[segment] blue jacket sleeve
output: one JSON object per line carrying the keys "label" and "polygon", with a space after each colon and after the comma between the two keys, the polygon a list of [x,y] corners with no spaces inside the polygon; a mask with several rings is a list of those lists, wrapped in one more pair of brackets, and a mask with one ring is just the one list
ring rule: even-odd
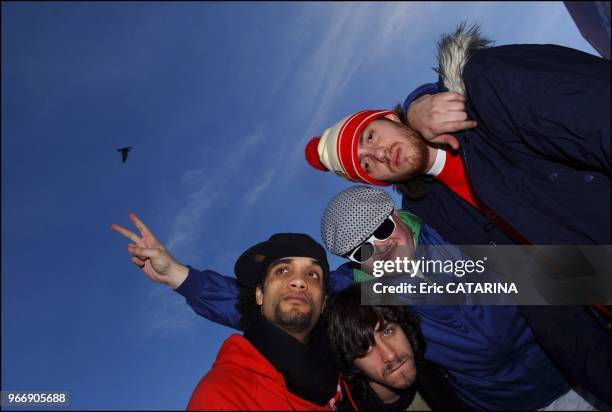
{"label": "blue jacket sleeve", "polygon": [[221,324],[238,330],[240,316],[235,306],[237,297],[239,293],[239,287],[235,278],[224,276],[216,272],[209,270],[199,271],[189,266],[189,273],[185,280],[175,291],[185,297],[187,302],[197,314],[213,322]]}
{"label": "blue jacket sleeve", "polygon": [[[222,275],[211,270],[199,271],[189,266],[188,276],[185,280],[175,291],[185,297],[187,302],[197,314],[209,320],[238,330],[240,316],[235,306],[237,297],[239,293],[239,286],[235,278]],[[353,272],[350,262],[340,266],[337,270],[331,272],[330,278],[333,291],[343,290],[353,282]]]}
{"label": "blue jacket sleeve", "polygon": [[436,94],[442,91],[439,87],[437,83],[427,83],[420,86],[409,94],[405,100],[402,106],[403,111],[406,113],[410,104],[419,97],[426,94]]}
{"label": "blue jacket sleeve", "polygon": [[346,288],[352,284],[354,279],[352,264],[351,262],[348,262],[338,267],[335,271],[331,271],[330,275],[330,279],[333,291],[337,292]]}
{"label": "blue jacket sleeve", "polygon": [[463,77],[469,104],[477,114],[480,128],[486,128],[492,145],[521,151],[525,146],[545,158],[552,158],[580,168],[600,171],[605,173],[610,171],[610,62],[595,56],[569,48],[553,45],[509,45],[480,50],[473,55],[464,68]]}

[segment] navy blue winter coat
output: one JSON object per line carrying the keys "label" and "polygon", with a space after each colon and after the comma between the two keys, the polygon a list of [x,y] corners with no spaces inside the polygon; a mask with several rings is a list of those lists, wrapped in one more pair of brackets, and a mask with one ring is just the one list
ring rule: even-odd
{"label": "navy blue winter coat", "polygon": [[[463,79],[466,91],[468,118],[478,121],[478,127],[455,134],[461,144],[460,153],[464,160],[468,179],[477,196],[497,214],[517,230],[533,244],[609,245],[611,237],[610,218],[610,62],[576,50],[554,45],[509,45],[474,51],[464,68]],[[429,195],[417,201],[404,197],[402,208],[413,212],[435,228],[448,241],[454,244],[513,244],[512,240],[497,228],[490,220],[438,182],[431,183]],[[441,85],[427,84],[412,92],[404,103],[404,111],[418,95],[440,91]]]}
{"label": "navy blue winter coat", "polygon": [[[463,71],[468,117],[478,122],[477,128],[455,133],[461,144],[460,153],[466,165],[466,174],[477,196],[533,244],[609,245],[611,237],[610,216],[610,62],[583,52],[555,45],[510,45],[478,50],[471,56]],[[610,332],[597,323],[586,308],[579,306],[522,306],[520,310],[532,327],[540,343],[570,381],[587,387],[599,398],[608,402],[612,399]],[[431,182],[428,196],[417,200],[403,197],[402,207],[416,214],[433,227],[448,241],[456,245],[467,244],[483,245],[510,244],[516,243],[481,213],[439,182]],[[404,111],[420,95],[446,91],[441,84],[426,84],[413,91],[404,102]]]}

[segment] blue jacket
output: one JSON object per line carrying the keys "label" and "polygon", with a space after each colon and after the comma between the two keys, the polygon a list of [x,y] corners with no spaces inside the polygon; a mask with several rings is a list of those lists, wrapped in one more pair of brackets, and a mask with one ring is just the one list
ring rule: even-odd
{"label": "blue jacket", "polygon": [[[489,410],[517,409],[522,410],[534,410],[544,407],[569,389],[565,380],[538,346],[531,331],[515,306],[499,306],[465,305],[459,306],[421,305],[412,307],[420,316],[423,335],[427,344],[425,359],[441,366],[446,369],[450,378],[449,382],[462,400],[471,408]],[[235,279],[208,270],[200,272],[190,267],[188,278],[175,290],[187,298],[187,302],[200,315],[214,322],[234,328],[238,327],[239,315],[234,305],[239,290]],[[439,234],[427,225],[423,225],[419,237],[419,245],[439,245],[445,257],[456,249],[443,241]],[[346,263],[330,274],[333,290],[343,289],[352,283],[354,274],[351,264]]]}

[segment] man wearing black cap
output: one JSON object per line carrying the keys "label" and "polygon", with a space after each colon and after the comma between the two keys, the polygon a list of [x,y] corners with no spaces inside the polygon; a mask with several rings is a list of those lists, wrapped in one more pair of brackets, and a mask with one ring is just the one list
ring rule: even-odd
{"label": "man wearing black cap", "polygon": [[237,306],[245,335],[234,334],[225,341],[212,368],[197,385],[188,406],[189,410],[209,409],[321,410],[332,409],[340,398],[339,375],[324,328],[320,326],[319,320],[325,307],[329,271],[325,250],[306,234],[283,233],[274,235],[268,240],[252,247],[242,254],[235,265],[235,274],[241,288]]}
{"label": "man wearing black cap", "polygon": [[[319,321],[326,304],[326,299],[329,289],[329,269],[325,249],[306,234],[280,233],[250,248],[241,255],[234,266],[239,289],[236,306],[243,335],[233,334],[223,344],[212,368],[201,380],[194,391],[188,406],[188,410],[332,410],[341,399],[341,393],[338,368],[327,337],[325,325]],[[140,236],[114,223],[111,228],[133,241],[128,247],[132,260],[152,280],[175,288],[187,281],[190,268],[177,262],[136,215],[132,212],[129,217],[140,232]],[[236,294],[231,295],[232,302],[236,299]]]}

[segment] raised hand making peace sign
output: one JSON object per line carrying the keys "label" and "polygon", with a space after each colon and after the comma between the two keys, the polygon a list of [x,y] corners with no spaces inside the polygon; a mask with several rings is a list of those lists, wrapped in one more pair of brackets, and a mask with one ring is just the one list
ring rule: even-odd
{"label": "raised hand making peace sign", "polygon": [[157,239],[143,222],[139,220],[135,213],[130,213],[129,217],[140,232],[140,237],[131,231],[113,223],[111,228],[134,242],[128,245],[128,251],[132,256],[132,261],[136,266],[140,267],[147,277],[156,282],[168,285],[173,289],[177,288],[186,278],[189,271],[188,267],[177,262],[165,248]]}

